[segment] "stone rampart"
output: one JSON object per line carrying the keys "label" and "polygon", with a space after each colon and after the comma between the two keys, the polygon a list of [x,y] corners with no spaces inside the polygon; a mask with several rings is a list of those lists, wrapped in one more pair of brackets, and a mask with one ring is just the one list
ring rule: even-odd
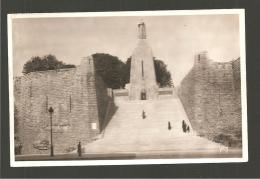
{"label": "stone rampart", "polygon": [[15,84],[14,88],[16,117],[18,122],[17,127],[18,142],[22,144],[22,154],[45,154],[50,152],[50,114],[48,110],[51,106],[54,110],[52,115],[53,125],[53,137],[54,153],[67,153],[77,148],[79,140],[83,145],[93,140],[93,138],[100,133],[101,126],[104,121],[108,102],[110,98],[107,93],[107,89],[101,78],[95,74],[93,59],[91,57],[82,59],[81,65],[76,68],[34,72],[30,73],[15,79]]}
{"label": "stone rampart", "polygon": [[240,76],[240,63],[239,59],[229,62],[221,63],[213,61],[207,58],[207,53],[203,52],[195,57],[195,62],[192,68],[182,81],[178,91],[178,93],[194,129],[201,135],[206,136],[211,139],[231,146],[237,145],[241,145],[241,107]]}

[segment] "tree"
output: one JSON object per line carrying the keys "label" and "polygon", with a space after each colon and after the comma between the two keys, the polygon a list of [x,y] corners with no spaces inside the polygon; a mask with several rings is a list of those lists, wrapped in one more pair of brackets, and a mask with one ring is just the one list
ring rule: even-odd
{"label": "tree", "polygon": [[69,64],[65,64],[64,62],[57,60],[57,59],[54,55],[48,54],[50,55],[42,56],[44,57],[35,56],[30,59],[30,60],[25,63],[23,69],[23,73],[26,74],[31,72],[40,71],[53,70],[67,68],[75,68],[75,65]]}
{"label": "tree", "polygon": [[155,59],[154,57],[154,62],[156,78],[157,82],[158,83],[160,87],[169,87],[173,86],[171,75],[171,74],[167,69],[167,65],[162,61],[158,59]]}
{"label": "tree", "polygon": [[131,62],[131,57],[129,57],[126,62],[124,66],[123,73],[123,80],[125,84],[130,83],[130,76]]}
{"label": "tree", "polygon": [[[124,88],[126,84],[130,82],[131,57],[127,59],[126,63],[124,63],[117,57],[109,54],[101,53],[96,53],[92,55],[94,60],[95,70],[101,77],[109,89],[110,88],[115,89]],[[43,57],[36,56],[32,58],[24,64],[23,73],[25,74],[36,71],[54,70],[58,69],[67,68],[74,68],[76,65],[66,64],[61,61],[57,60],[55,56],[50,54]],[[156,78],[157,82],[160,87],[172,86],[171,73],[167,70],[167,66],[165,65],[163,61],[154,58],[154,62]]]}
{"label": "tree", "polygon": [[125,65],[118,57],[103,53],[97,53],[92,55],[94,61],[95,67],[96,72],[100,75],[105,83],[106,83],[107,87],[114,89],[122,88],[125,86],[125,82],[124,78],[125,74],[124,69],[125,69]]}

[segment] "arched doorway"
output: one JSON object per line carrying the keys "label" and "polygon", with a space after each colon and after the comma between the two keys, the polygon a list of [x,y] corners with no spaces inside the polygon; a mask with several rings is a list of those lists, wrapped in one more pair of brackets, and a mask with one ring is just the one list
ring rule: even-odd
{"label": "arched doorway", "polygon": [[146,92],[147,91],[143,90],[141,92],[141,100],[146,100],[147,96],[146,98]]}

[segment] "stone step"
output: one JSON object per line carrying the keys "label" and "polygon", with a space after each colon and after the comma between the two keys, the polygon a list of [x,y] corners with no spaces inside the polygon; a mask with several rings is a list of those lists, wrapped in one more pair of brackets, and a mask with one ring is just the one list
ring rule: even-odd
{"label": "stone step", "polygon": [[[104,129],[103,137],[85,146],[86,152],[127,152],[157,151],[180,150],[180,151],[187,150],[206,150],[217,149],[219,145],[208,140],[197,136],[190,126],[190,133],[183,133],[182,128],[182,123],[183,119],[189,126],[190,123],[179,99],[177,98],[166,99],[162,99],[155,101],[148,100],[144,101],[117,101],[115,105],[119,108],[112,117],[105,130]],[[142,111],[145,110],[146,118],[142,120]],[[170,120],[172,129],[168,131],[168,123]]]}
{"label": "stone step", "polygon": [[[117,140],[112,144],[114,145],[107,148],[106,147],[106,151],[117,152],[128,151],[132,151],[136,152],[141,151],[152,151],[156,150],[161,151],[171,150],[172,151],[176,150],[180,151],[191,150],[218,150],[220,146],[219,144],[213,143],[196,136],[197,137],[188,136],[184,136],[182,137],[178,137],[166,140],[131,140],[131,138],[125,141],[121,140]],[[98,151],[102,152],[102,149],[99,147],[103,144],[109,145],[111,141],[107,140],[102,141],[102,140],[98,142],[100,143],[93,143],[85,147],[85,152],[89,152],[93,151],[98,152]],[[157,145],[153,145],[155,141]]]}

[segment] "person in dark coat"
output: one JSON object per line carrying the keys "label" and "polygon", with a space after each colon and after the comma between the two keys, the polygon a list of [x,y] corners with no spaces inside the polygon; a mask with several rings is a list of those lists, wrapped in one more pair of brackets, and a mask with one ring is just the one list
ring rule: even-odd
{"label": "person in dark coat", "polygon": [[187,126],[187,127],[187,131],[189,134],[190,130],[189,126]]}
{"label": "person in dark coat", "polygon": [[186,124],[184,120],[182,122],[182,128],[184,133],[186,133]]}
{"label": "person in dark coat", "polygon": [[145,111],[143,109],[142,114],[142,118],[145,119],[146,117]]}
{"label": "person in dark coat", "polygon": [[172,126],[171,128],[171,124],[168,120],[168,130],[171,130]]}
{"label": "person in dark coat", "polygon": [[81,147],[81,142],[78,143],[78,148],[77,153],[78,151],[78,155],[80,158],[82,154]]}

